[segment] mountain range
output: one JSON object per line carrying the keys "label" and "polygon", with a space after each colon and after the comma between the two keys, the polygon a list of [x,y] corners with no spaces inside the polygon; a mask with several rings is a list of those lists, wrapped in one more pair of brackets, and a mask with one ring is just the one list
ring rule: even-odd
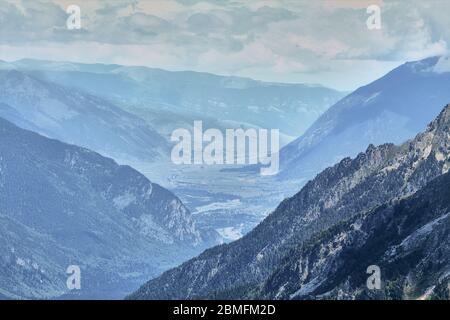
{"label": "mountain range", "polygon": [[[388,285],[383,293],[389,297],[431,295],[434,289],[440,291],[450,272],[448,261],[448,238],[449,231],[447,185],[449,176],[441,176],[448,172],[450,155],[450,105],[447,105],[425,131],[401,145],[385,144],[376,147],[372,145],[353,159],[347,157],[332,167],[326,169],[305,185],[300,192],[285,200],[257,227],[242,238],[229,244],[215,247],[150,281],[128,297],[132,299],[172,299],[264,297],[279,298],[319,298],[326,293],[334,297],[359,297],[362,289],[361,270],[376,262],[388,269]],[[425,272],[431,273],[421,281],[419,275]]]}
{"label": "mountain range", "polygon": [[[152,180],[176,193],[192,212],[202,212],[195,216],[198,227],[215,228],[221,233],[226,242],[253,228],[260,220],[262,202],[252,205],[254,195],[265,192],[261,190],[249,191],[249,196],[237,191],[235,184],[237,176],[229,177],[228,173],[218,173],[198,168],[181,168],[170,161],[171,145],[170,137],[174,129],[183,128],[191,130],[195,120],[202,120],[204,129],[215,128],[224,132],[229,128],[279,128],[281,132],[281,144],[285,144],[303,132],[329,106],[342,97],[343,93],[319,86],[296,84],[267,83],[246,78],[231,77],[195,72],[172,72],[158,69],[99,64],[86,64],[25,59],[9,63],[0,62],[0,116],[21,127],[64,142],[82,146],[114,159],[119,163],[132,166]],[[271,200],[270,211],[280,198],[276,195],[264,197]],[[210,183],[204,184],[205,180],[215,180],[217,185],[212,189]],[[233,201],[231,209],[223,199]],[[265,189],[271,192],[272,188],[268,185]]]}
{"label": "mountain range", "polygon": [[[403,64],[378,80],[342,98],[343,93],[318,86],[267,83],[244,78],[219,76],[193,72],[173,72],[141,67],[28,60],[0,64],[0,249],[0,298],[120,298],[152,279],[127,298],[134,299],[193,299],[197,298],[254,299],[293,299],[448,298],[449,264],[449,211],[450,105],[440,110],[450,99],[450,74],[444,56]],[[167,174],[170,132],[176,128],[190,128],[194,120],[204,120],[205,126],[221,129],[237,127],[281,128],[284,142],[297,138],[280,151],[281,172],[275,179],[259,180],[246,171],[208,171],[183,168],[170,173],[174,188],[190,204],[198,204],[194,221],[188,208],[173,193],[148,179]],[[251,216],[251,221],[260,221],[266,215],[263,203],[278,199],[284,190],[293,195],[286,199],[254,229],[237,241],[211,248],[191,260],[187,260],[223,240],[210,227],[235,237],[235,225],[248,231],[238,214]],[[69,291],[66,286],[66,267],[79,264],[83,277],[82,291]],[[379,265],[383,274],[382,290],[375,291],[365,288],[368,265]],[[145,176],[129,166],[116,164],[120,159],[143,164]],[[236,181],[248,181],[248,199],[244,193],[245,186],[236,187]],[[145,166],[150,163],[159,163],[160,167]],[[276,186],[281,193],[272,193]]]}
{"label": "mountain range", "polygon": [[48,137],[84,147],[118,158],[124,157],[141,159],[146,161],[167,160],[170,150],[166,139],[157,133],[140,118],[121,109],[109,102],[94,95],[81,91],[45,81],[20,71],[14,70],[1,70],[0,75],[0,116],[23,128],[32,130]]}
{"label": "mountain range", "polygon": [[[112,160],[87,149],[63,143],[20,128],[5,120],[0,118],[0,249],[0,295],[12,298],[56,298],[60,297],[105,298],[119,298],[147,279],[199,252],[217,241],[218,237],[214,231],[201,232],[197,229],[189,211],[174,194],[149,180],[131,167],[118,165]],[[70,292],[66,286],[66,270],[69,265],[79,265],[82,272],[82,291]]]}
{"label": "mountain range", "polygon": [[344,93],[317,85],[272,83],[231,76],[221,76],[212,74],[188,71],[173,72],[159,69],[143,67],[132,67],[117,65],[87,64],[24,59],[13,62],[0,64],[0,69],[18,70],[32,75],[36,78],[86,92],[105,99],[127,111],[136,115],[147,121],[151,127],[168,139],[173,130],[179,128],[191,128],[194,120],[202,120],[206,127],[221,129],[245,127],[279,129],[285,143],[300,135],[331,105],[343,97]]}
{"label": "mountain range", "polygon": [[[110,65],[89,65],[28,60],[12,63],[0,62],[0,126],[2,133],[0,141],[0,181],[1,195],[0,216],[2,220],[0,243],[5,250],[0,261],[0,296],[8,298],[118,298],[135,289],[147,279],[197,254],[205,248],[221,241],[217,233],[206,226],[198,229],[185,205],[169,191],[147,179],[153,172],[146,170],[146,178],[130,167],[120,166],[113,160],[95,152],[117,159],[136,160],[145,163],[157,162],[167,165],[170,152],[168,138],[174,128],[191,126],[194,120],[205,119],[210,126],[221,128],[266,125],[275,114],[288,114],[280,117],[281,125],[291,122],[294,115],[306,125],[313,121],[328,105],[342,96],[339,92],[317,86],[265,83],[248,79],[189,72],[169,72],[161,70]],[[84,282],[81,292],[69,292],[66,287],[66,267],[72,264],[81,266]],[[285,135],[296,135],[298,129],[293,121]],[[244,113],[253,123],[242,122]],[[218,112],[225,120],[218,120]]]}
{"label": "mountain range", "polygon": [[398,144],[402,143],[424,129],[440,112],[440,106],[447,104],[450,100],[450,69],[445,67],[449,57],[444,56],[427,58],[423,60],[405,63],[374,82],[359,88],[333,105],[314,122],[304,134],[283,148],[280,152],[281,171],[279,175],[279,179],[306,178],[310,179],[327,167],[333,165],[345,157],[353,157],[363,150],[370,144],[378,145],[387,142]]}

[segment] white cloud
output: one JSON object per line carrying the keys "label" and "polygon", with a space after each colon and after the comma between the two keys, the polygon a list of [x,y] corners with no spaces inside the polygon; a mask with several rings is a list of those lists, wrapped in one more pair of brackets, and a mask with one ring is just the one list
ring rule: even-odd
{"label": "white cloud", "polygon": [[433,71],[437,73],[445,73],[450,72],[450,56],[442,56],[438,61],[436,65],[434,66]]}
{"label": "white cloud", "polygon": [[[83,31],[65,30],[66,8],[73,0],[31,1],[8,0],[0,9],[0,59],[13,60],[26,57],[89,62],[119,63],[128,65],[137,64],[178,70],[189,69],[226,74],[243,75],[267,80],[291,82],[316,82],[347,90],[364,83],[389,67],[407,60],[421,59],[428,56],[446,54],[450,38],[450,20],[446,16],[450,9],[450,2],[438,1],[409,1],[407,6],[404,1],[387,1],[333,0],[317,2],[292,0],[219,1],[173,0],[120,0],[109,2],[92,0],[80,2]],[[365,7],[376,2],[382,7],[382,29],[370,31],[366,26],[367,13]]]}

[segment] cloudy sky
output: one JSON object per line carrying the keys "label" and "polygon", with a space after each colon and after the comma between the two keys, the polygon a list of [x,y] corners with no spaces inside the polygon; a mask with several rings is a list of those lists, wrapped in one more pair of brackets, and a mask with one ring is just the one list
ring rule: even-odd
{"label": "cloudy sky", "polygon": [[[112,63],[128,65],[142,65],[173,70],[188,70],[203,71],[227,75],[239,75],[268,81],[313,83],[328,86],[342,90],[350,90],[374,80],[401,63],[430,56],[446,54],[450,43],[450,1],[444,0],[415,1],[349,0],[312,1],[292,0],[222,0],[218,1],[184,0],[113,0],[107,1],[85,0],[59,0],[49,1],[27,0],[3,0],[0,9],[0,59],[9,61],[26,58],[68,61]],[[66,26],[67,15],[66,8],[73,3],[81,8],[81,30],[68,30]],[[369,30],[366,25],[368,5],[377,4],[381,9],[381,30]]]}

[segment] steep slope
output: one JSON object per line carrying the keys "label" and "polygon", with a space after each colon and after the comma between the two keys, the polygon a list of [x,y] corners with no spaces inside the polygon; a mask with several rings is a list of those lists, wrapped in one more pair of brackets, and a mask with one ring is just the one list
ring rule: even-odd
{"label": "steep slope", "polygon": [[389,141],[396,144],[400,144],[425,129],[426,125],[438,115],[441,106],[450,101],[450,71],[441,67],[448,58],[442,57],[433,57],[421,61],[405,63],[374,82],[358,89],[341,100],[331,107],[309,128],[305,134],[289,144],[280,151],[281,171],[280,178],[311,178],[323,169],[336,163],[343,158],[348,156],[353,157],[366,148],[369,144],[379,144]]}
{"label": "steep slope", "polygon": [[0,116],[14,123],[23,128],[35,131],[52,138],[86,147],[106,155],[120,158],[126,156],[130,158],[138,158],[144,161],[152,161],[156,159],[167,158],[169,153],[169,148],[166,140],[153,130],[141,119],[131,114],[126,112],[107,101],[72,88],[66,88],[59,85],[41,80],[17,70],[0,71]]}
{"label": "steep slope", "polygon": [[191,126],[194,120],[203,120],[207,126],[221,129],[225,128],[246,127],[278,128],[286,139],[291,139],[299,136],[331,105],[343,97],[343,93],[324,87],[299,84],[268,83],[245,78],[224,76],[195,72],[171,72],[159,69],[113,65],[69,63],[32,60],[27,59],[11,63],[18,69],[33,73],[37,77],[70,87],[74,87],[103,97],[123,106],[127,111],[135,113],[144,118],[162,133],[169,135],[175,128]]}
{"label": "steep slope", "polygon": [[[370,212],[359,215],[335,226],[303,245],[291,250],[281,265],[265,283],[255,288],[246,288],[245,298],[292,299],[424,299],[428,298],[449,299],[450,267],[450,174],[446,173],[431,182],[415,194],[398,202],[385,204]],[[377,265],[381,271],[381,290],[368,289],[366,283],[368,277],[367,268],[372,265]]]}
{"label": "steep slope", "polygon": [[215,241],[214,234],[201,234],[196,228],[189,211],[172,193],[153,183],[132,168],[118,165],[113,161],[89,150],[59,142],[19,128],[7,121],[0,119],[0,294],[9,297],[31,298],[56,297],[67,293],[65,270],[70,265],[80,265],[82,272],[82,290],[75,295],[83,297],[119,297],[146,279],[202,250],[211,241]]}
{"label": "steep slope", "polygon": [[276,210],[251,232],[239,240],[228,245],[216,247],[151,281],[130,297],[137,299],[191,298],[202,296],[210,296],[217,292],[235,290],[242,286],[255,285],[269,277],[288,253],[293,243],[297,246],[335,224],[367,211],[396,198],[407,197],[423,187],[430,181],[448,170],[450,151],[450,106],[448,104],[435,121],[430,124],[425,132],[417,135],[415,139],[400,146],[386,144],[378,147],[370,146],[364,153],[360,153],[355,159],[346,158],[336,165],[323,171],[313,180],[307,183],[299,193],[281,203]]}

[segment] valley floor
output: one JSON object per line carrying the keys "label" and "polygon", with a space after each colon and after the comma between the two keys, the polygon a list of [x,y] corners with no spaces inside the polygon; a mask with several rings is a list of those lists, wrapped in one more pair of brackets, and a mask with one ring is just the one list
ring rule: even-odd
{"label": "valley floor", "polygon": [[191,211],[198,227],[202,229],[213,228],[220,234],[224,243],[237,240],[251,230],[273,211],[282,200],[298,192],[306,181],[305,179],[292,181],[279,181],[276,176],[260,176],[259,172],[235,171],[227,170],[240,168],[236,166],[222,166],[176,165],[164,163],[151,164],[127,160],[123,160],[120,164],[128,164],[135,168],[153,181],[174,192]]}

